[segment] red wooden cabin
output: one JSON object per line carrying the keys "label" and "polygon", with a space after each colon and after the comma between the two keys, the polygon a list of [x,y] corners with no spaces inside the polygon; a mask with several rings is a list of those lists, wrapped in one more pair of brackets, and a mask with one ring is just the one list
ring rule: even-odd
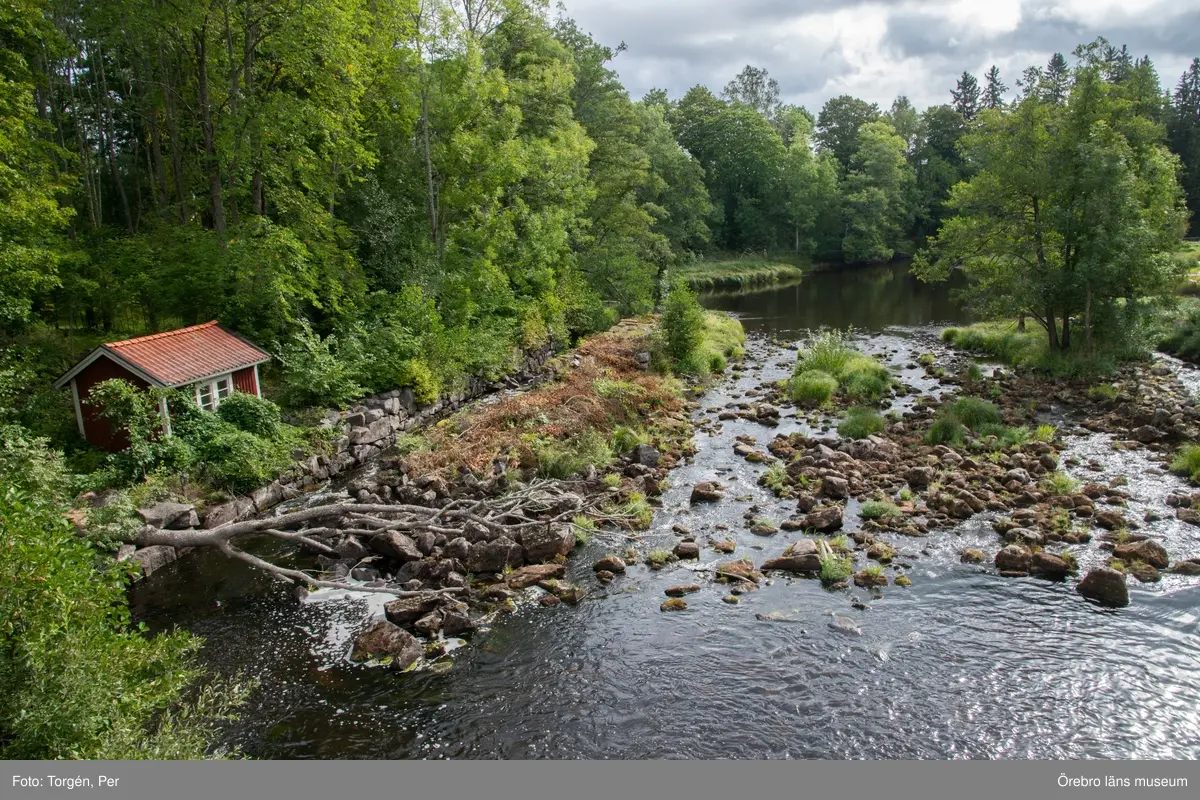
{"label": "red wooden cabin", "polygon": [[[80,434],[88,441],[101,449],[117,452],[128,445],[122,432],[114,430],[109,421],[99,415],[99,410],[85,402],[93,386],[107,379],[121,378],[140,388],[190,388],[198,406],[207,410],[215,410],[223,399],[235,391],[261,396],[257,367],[271,358],[267,352],[211,320],[199,325],[127,340],[100,345],[55,382],[56,389],[70,385]],[[168,433],[169,421],[164,401],[160,407]]]}

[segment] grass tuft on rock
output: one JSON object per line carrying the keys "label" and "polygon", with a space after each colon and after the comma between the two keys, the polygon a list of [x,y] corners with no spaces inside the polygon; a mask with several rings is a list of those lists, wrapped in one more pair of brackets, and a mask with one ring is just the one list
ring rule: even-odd
{"label": "grass tuft on rock", "polygon": [[838,426],[838,433],[845,437],[853,439],[861,439],[883,431],[886,425],[882,416],[872,408],[861,406],[849,408],[844,419]]}
{"label": "grass tuft on rock", "polygon": [[860,509],[859,514],[863,519],[872,520],[883,519],[898,516],[902,513],[900,508],[893,503],[885,501],[870,500],[862,503]]}
{"label": "grass tuft on rock", "polygon": [[1187,444],[1179,449],[1173,459],[1170,466],[1171,471],[1188,477],[1194,483],[1200,483],[1200,445],[1194,444]]}

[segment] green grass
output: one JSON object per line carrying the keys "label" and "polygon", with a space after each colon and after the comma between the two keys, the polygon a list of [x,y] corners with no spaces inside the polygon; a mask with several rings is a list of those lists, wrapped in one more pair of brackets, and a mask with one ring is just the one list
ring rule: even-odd
{"label": "green grass", "polygon": [[968,381],[975,382],[982,380],[983,376],[982,368],[976,363],[972,362],[967,368],[966,375]]}
{"label": "green grass", "polygon": [[959,446],[963,443],[966,432],[965,426],[957,420],[949,416],[942,416],[934,422],[927,433],[925,438],[928,443],[952,446]]}
{"label": "green grass", "polygon": [[612,435],[612,449],[618,453],[626,453],[639,445],[651,443],[649,437],[644,431],[621,425],[614,427]]}
{"label": "green grass", "polygon": [[874,564],[869,564],[864,569],[864,573],[872,578],[876,578],[882,575],[883,569],[880,565]]}
{"label": "green grass", "polygon": [[574,529],[574,533],[576,544],[580,546],[585,545],[590,541],[592,533],[598,528],[594,520],[584,515],[576,515],[571,522]]}
{"label": "green grass", "polygon": [[761,479],[762,484],[777,494],[783,491],[787,484],[787,475],[786,470],[781,463],[777,462],[769,467],[764,473]]}
{"label": "green grass", "polygon": [[[850,333],[837,330],[823,332],[814,337],[807,347],[799,353],[792,381],[792,393],[797,402],[824,403],[838,389],[849,399],[860,404],[877,403],[887,394],[895,379],[886,366],[875,359],[862,354],[849,345]],[[804,378],[805,375],[816,375],[816,378]],[[830,377],[835,383],[831,390]]]}
{"label": "green grass", "polygon": [[993,403],[975,397],[963,396],[958,398],[949,405],[947,412],[972,431],[977,431],[984,425],[994,425],[1002,423],[1003,417],[998,407]]}
{"label": "green grass", "polygon": [[827,585],[844,581],[849,578],[853,571],[853,560],[849,557],[842,557],[827,555],[820,558],[820,579],[822,583]]}
{"label": "green grass", "polygon": [[[987,322],[959,328],[946,328],[942,333],[942,339],[958,349],[991,357],[1016,368],[1031,368],[1047,373],[1056,378],[1089,378],[1113,372],[1120,361],[1144,357],[1137,342],[1100,347],[1094,355],[1084,355],[1081,340],[1075,349],[1067,353],[1050,351],[1046,332],[1035,322],[1028,320],[1025,332],[1018,332],[1015,322]],[[1200,331],[1195,339],[1200,350]],[[1082,330],[1076,333],[1082,340]]]}
{"label": "green grass", "polygon": [[838,426],[838,433],[845,437],[853,439],[861,439],[884,430],[885,422],[883,418],[878,412],[871,408],[860,406],[849,408],[844,419]]}
{"label": "green grass", "polygon": [[649,552],[646,557],[646,563],[654,569],[658,569],[677,559],[672,552],[664,549],[657,549]]}
{"label": "green grass", "polygon": [[902,513],[899,507],[892,503],[884,501],[870,500],[862,503],[859,513],[862,518],[870,520],[881,519],[898,516]]}
{"label": "green grass", "polygon": [[1046,424],[1040,424],[1034,432],[1032,437],[1034,441],[1045,443],[1051,442],[1057,434],[1058,430],[1057,426]]}
{"label": "green grass", "polygon": [[1190,444],[1183,446],[1176,454],[1169,467],[1173,472],[1187,476],[1193,483],[1200,483],[1200,445]]}
{"label": "green grass", "polygon": [[604,441],[598,433],[588,430],[566,440],[540,439],[532,444],[532,448],[537,460],[539,475],[552,478],[565,479],[586,469],[589,465],[602,466],[612,461],[613,454],[608,442]]}
{"label": "green grass", "polygon": [[1107,400],[1115,400],[1119,393],[1117,388],[1114,384],[1104,383],[1093,386],[1088,389],[1088,395],[1091,399],[1100,401]]}
{"label": "green grass", "polygon": [[1031,365],[1039,359],[1044,349],[1045,333],[1034,324],[1027,325],[1025,333],[1017,331],[1015,323],[980,323],[966,327],[944,329],[942,339],[958,349],[980,353],[1003,361],[1013,366]]}
{"label": "green grass", "polygon": [[795,265],[755,258],[741,258],[736,259],[696,263],[675,269],[674,275],[687,281],[690,287],[696,290],[719,288],[744,288],[800,279],[804,276],[806,270]]}
{"label": "green grass", "polygon": [[924,367],[932,367],[935,362],[935,355],[932,353],[925,353],[918,356],[917,362]]}
{"label": "green grass", "polygon": [[616,488],[621,485],[622,479],[620,475],[615,473],[605,474],[602,480],[604,486],[610,488]]}
{"label": "green grass", "polygon": [[1078,481],[1068,475],[1059,471],[1056,471],[1046,476],[1041,482],[1041,486],[1047,491],[1053,494],[1060,495],[1072,494],[1077,490],[1080,485]]}
{"label": "green grass", "polygon": [[792,376],[790,383],[790,390],[792,398],[795,402],[810,405],[823,405],[829,401],[838,387],[838,380],[828,373],[820,370],[811,370]]}

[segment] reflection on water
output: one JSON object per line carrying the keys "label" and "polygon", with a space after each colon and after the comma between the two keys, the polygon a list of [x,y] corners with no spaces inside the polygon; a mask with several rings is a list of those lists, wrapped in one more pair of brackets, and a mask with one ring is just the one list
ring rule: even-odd
{"label": "reflection on water", "polygon": [[708,307],[737,314],[749,332],[760,332],[773,335],[796,332],[815,327],[856,328],[875,332],[893,326],[917,326],[935,323],[961,323],[969,320],[960,303],[955,301],[955,292],[966,284],[963,276],[956,271],[946,283],[926,285],[910,274],[907,262],[879,266],[814,270],[797,282],[744,293],[715,292],[702,295],[702,302]]}
{"label": "reflection on water", "polygon": [[[254,756],[281,758],[1068,758],[1195,758],[1200,756],[1200,583],[1171,575],[1155,586],[1131,585],[1132,606],[1119,611],[1101,610],[1078,597],[1070,583],[1003,578],[957,560],[962,546],[997,547],[987,519],[980,515],[953,532],[893,541],[914,583],[908,590],[888,586],[878,598],[859,590],[830,593],[813,580],[778,579],[731,606],[721,601],[726,589],[693,571],[715,562],[718,554],[706,549],[700,563],[654,572],[636,566],[606,589],[595,583],[589,566],[605,549],[596,541],[571,560],[568,577],[588,587],[590,596],[576,607],[526,605],[462,648],[449,674],[406,674],[350,667],[339,657],[368,606],[358,599],[299,604],[282,585],[214,555],[184,558],[135,591],[135,611],[160,629],[177,623],[208,638],[204,656],[221,669],[250,673],[263,682],[229,740]],[[964,319],[942,287],[923,287],[890,266],[807,277],[803,285],[705,301],[747,315],[751,331],[793,339],[812,324],[890,331],[872,343],[902,349],[911,327]],[[777,521],[795,510],[756,485],[763,467],[732,456],[733,436],[750,433],[762,441],[797,424],[787,418],[777,432],[743,420],[728,421],[717,436],[698,435],[696,460],[676,471],[644,548],[672,546],[671,525],[683,522],[700,536],[733,537],[741,554],[758,561],[778,554],[796,533],[763,538],[747,532],[743,517],[753,503]],[[762,380],[783,377],[792,354],[758,339],[750,344],[750,367],[739,381],[710,392],[703,405],[722,406]],[[1136,457],[1081,439],[1074,445],[1081,456],[1105,462],[1105,474],[1147,470]],[[725,502],[692,510],[687,502],[692,483],[715,477],[731,486]],[[1173,556],[1200,555],[1195,531],[1168,519],[1160,532]],[[705,588],[687,597],[687,612],[660,613],[664,587],[693,581]],[[853,637],[829,627],[828,611],[853,617],[864,633]],[[1157,476],[1143,488],[1156,494],[1179,484],[1172,476]],[[755,618],[775,610],[796,621],[780,623]]]}

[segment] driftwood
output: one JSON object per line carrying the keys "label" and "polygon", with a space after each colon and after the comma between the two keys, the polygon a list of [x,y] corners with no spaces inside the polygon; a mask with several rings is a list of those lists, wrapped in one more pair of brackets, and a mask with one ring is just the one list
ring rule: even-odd
{"label": "driftwood", "polygon": [[[137,532],[135,543],[142,547],[164,545],[179,548],[211,548],[290,583],[299,583],[315,589],[335,589],[386,594],[402,598],[437,593],[454,594],[466,591],[465,586],[407,591],[395,586],[371,586],[343,580],[328,580],[305,571],[279,566],[239,548],[238,541],[249,537],[268,536],[290,542],[314,552],[335,558],[339,554],[327,541],[353,535],[368,542],[373,537],[393,531],[411,535],[426,532],[476,541],[480,529],[518,541],[523,531],[563,522],[598,506],[605,499],[604,495],[587,499],[569,490],[571,482],[542,480],[504,495],[453,499],[438,507],[398,503],[362,503],[340,500],[270,517],[226,523],[210,529],[169,530],[147,525]],[[599,514],[600,519],[619,521],[619,515]]]}

